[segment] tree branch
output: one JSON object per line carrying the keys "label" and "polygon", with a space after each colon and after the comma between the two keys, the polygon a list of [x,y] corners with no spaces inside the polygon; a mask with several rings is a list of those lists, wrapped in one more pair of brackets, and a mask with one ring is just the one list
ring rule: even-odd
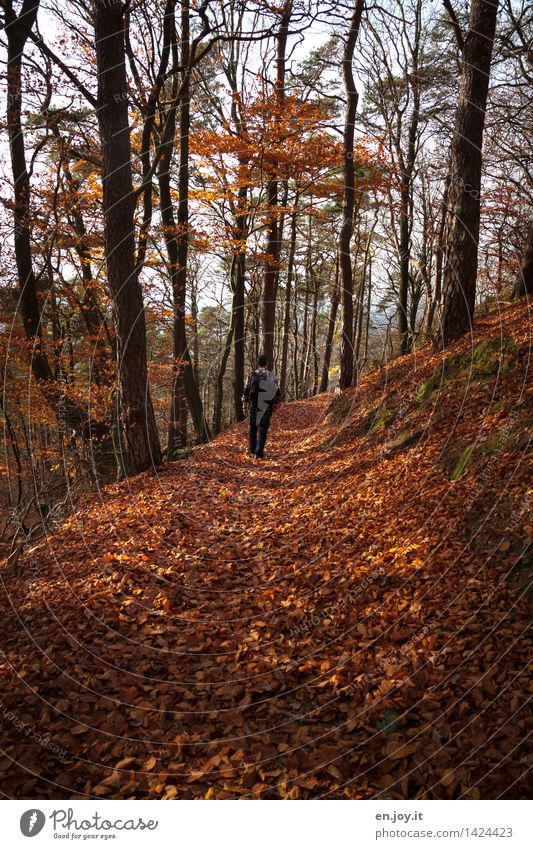
{"label": "tree branch", "polygon": [[464,36],[461,27],[454,9],[451,0],[443,0],[443,4],[448,14],[449,20],[452,27],[459,50],[462,53],[464,49]]}

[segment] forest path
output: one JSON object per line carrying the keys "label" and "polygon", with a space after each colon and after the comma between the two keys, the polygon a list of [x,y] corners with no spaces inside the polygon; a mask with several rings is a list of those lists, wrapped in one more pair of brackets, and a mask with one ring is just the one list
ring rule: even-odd
{"label": "forest path", "polygon": [[[526,315],[516,309],[512,328],[517,346],[490,380],[465,379],[460,369],[435,386],[430,379],[442,358],[424,350],[364,379],[361,389],[333,401],[331,395],[286,404],[273,416],[264,464],[246,456],[246,422],[229,429],[209,445],[195,448],[187,459],[112,487],[86,501],[55,535],[27,550],[16,568],[2,567],[2,615],[0,623],[3,747],[0,769],[3,793],[20,798],[248,798],[373,797],[484,798],[527,793],[528,754],[521,748],[527,729],[528,602],[513,571],[523,560],[532,529],[528,511],[532,412],[530,371],[520,352],[531,331]],[[467,471],[456,482],[452,473],[465,448],[478,443]],[[498,322],[490,320],[479,326],[480,342],[497,337]],[[428,387],[429,401],[419,401],[419,387]]]}

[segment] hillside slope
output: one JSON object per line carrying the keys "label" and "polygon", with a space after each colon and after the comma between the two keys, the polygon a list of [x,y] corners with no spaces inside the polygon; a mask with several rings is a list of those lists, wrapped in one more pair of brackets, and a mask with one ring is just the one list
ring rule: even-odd
{"label": "hillside slope", "polygon": [[374,798],[519,798],[527,795],[528,661],[530,654],[531,509],[532,341],[527,303],[479,321],[474,340],[465,339],[441,356],[424,349],[364,378],[359,388],[337,398],[327,395],[286,405],[274,417],[264,465],[245,456],[245,425],[237,425],[184,460],[108,489],[80,509],[56,534],[27,552],[15,568],[3,566],[1,631],[2,727],[1,789],[5,796],[20,798]]}

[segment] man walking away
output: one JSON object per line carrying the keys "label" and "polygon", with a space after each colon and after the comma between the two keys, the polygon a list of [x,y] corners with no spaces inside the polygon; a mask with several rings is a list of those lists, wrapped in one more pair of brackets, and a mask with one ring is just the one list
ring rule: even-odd
{"label": "man walking away", "polygon": [[264,448],[273,410],[281,400],[281,391],[275,373],[267,370],[268,358],[264,355],[260,355],[258,359],[258,367],[248,377],[242,397],[244,414],[249,417],[249,453],[260,459],[264,458]]}

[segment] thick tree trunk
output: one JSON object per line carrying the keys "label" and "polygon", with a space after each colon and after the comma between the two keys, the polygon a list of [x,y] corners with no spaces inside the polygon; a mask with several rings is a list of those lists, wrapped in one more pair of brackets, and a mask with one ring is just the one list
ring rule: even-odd
{"label": "thick tree trunk", "polygon": [[525,246],[520,271],[515,286],[513,294],[514,298],[518,298],[527,295],[533,295],[533,222],[529,228]]}
{"label": "thick tree trunk", "polygon": [[480,214],[480,195],[483,134],[493,45],[499,0],[472,0],[468,33],[465,38],[462,67],[462,79],[454,135],[452,142],[443,268],[443,310],[440,339],[435,341],[438,347],[445,347],[464,333],[472,326],[475,304]]}
{"label": "thick tree trunk", "polygon": [[343,55],[342,65],[346,98],[346,110],[344,132],[344,186],[342,223],[340,239],[340,264],[342,285],[343,323],[341,347],[340,380],[340,389],[345,389],[353,383],[353,277],[350,253],[350,247],[353,230],[353,218],[355,198],[354,140],[355,122],[358,100],[358,94],[353,76],[352,61],[364,7],[364,0],[356,0]]}
{"label": "thick tree trunk", "polygon": [[148,385],[145,318],[142,291],[135,266],[134,219],[134,198],[132,180],[130,138],[125,60],[123,3],[110,0],[94,0],[94,21],[98,82],[98,107],[97,112],[102,148],[102,176],[105,242],[108,284],[113,297],[117,330],[117,347],[121,413],[125,434],[128,474],[134,474],[160,464],[162,459],[158,433]]}

